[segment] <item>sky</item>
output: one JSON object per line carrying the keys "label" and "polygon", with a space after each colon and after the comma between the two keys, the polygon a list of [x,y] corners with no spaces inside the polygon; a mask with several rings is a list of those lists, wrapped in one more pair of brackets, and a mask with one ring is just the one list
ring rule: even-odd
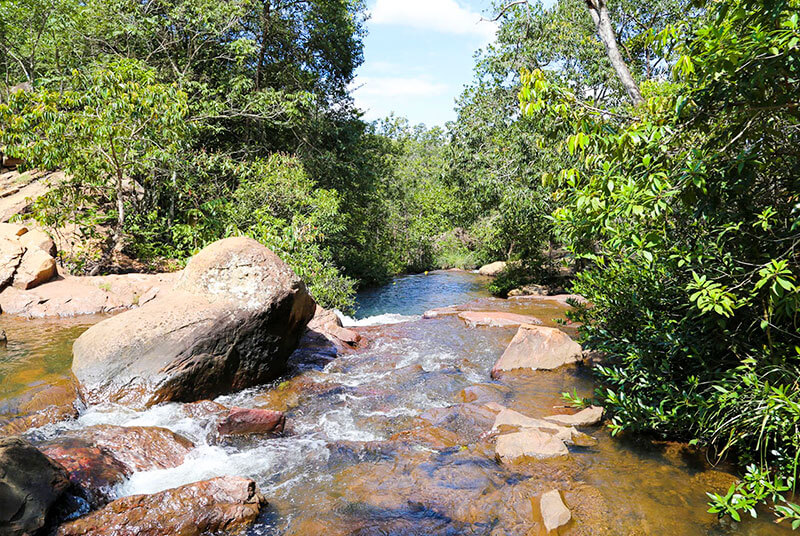
{"label": "sky", "polygon": [[364,64],[358,69],[352,93],[357,105],[365,112],[365,119],[369,121],[386,117],[391,113],[408,118],[412,124],[424,123],[428,126],[441,125],[456,118],[454,101],[472,79],[475,52],[493,41],[497,25],[481,18],[490,18],[491,0],[368,0],[368,7],[371,16],[367,23],[368,35],[364,41]]}

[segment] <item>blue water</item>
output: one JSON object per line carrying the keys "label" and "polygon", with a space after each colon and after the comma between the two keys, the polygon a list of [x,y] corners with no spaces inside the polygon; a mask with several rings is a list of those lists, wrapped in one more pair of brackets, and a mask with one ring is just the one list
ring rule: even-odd
{"label": "blue water", "polygon": [[465,303],[477,298],[489,296],[487,289],[489,278],[472,273],[457,271],[436,271],[426,274],[417,274],[398,277],[386,285],[364,289],[357,294],[355,319],[361,319],[389,313],[403,315],[419,315],[433,308]]}

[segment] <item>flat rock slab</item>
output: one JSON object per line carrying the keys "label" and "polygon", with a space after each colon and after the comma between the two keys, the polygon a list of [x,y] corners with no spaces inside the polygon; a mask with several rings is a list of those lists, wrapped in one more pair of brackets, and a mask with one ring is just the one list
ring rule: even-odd
{"label": "flat rock slab", "polygon": [[491,374],[492,378],[497,378],[504,372],[521,369],[534,370],[553,370],[562,366],[578,362],[582,359],[582,347],[559,329],[527,324],[521,326],[513,339],[493,368]]}
{"label": "flat rock slab", "polygon": [[249,479],[238,477],[222,477],[191,484],[150,495],[136,495],[122,498],[112,502],[102,509],[62,525],[57,532],[58,536],[132,536],[136,535],[159,536],[198,536],[223,533],[228,534],[244,533],[254,522],[266,500],[259,492],[255,482]]}
{"label": "flat rock slab", "polygon": [[599,406],[591,406],[575,414],[569,415],[565,414],[548,416],[544,418],[546,421],[565,426],[590,426],[598,424],[602,420],[604,408]]}
{"label": "flat rock slab", "polygon": [[485,327],[518,327],[522,325],[537,325],[542,324],[542,321],[532,316],[511,313],[492,311],[466,311],[457,314],[469,327],[487,326]]}
{"label": "flat rock slab", "polygon": [[580,432],[571,426],[564,426],[540,419],[529,417],[511,409],[506,408],[502,408],[496,416],[492,428],[493,433],[511,429],[517,430],[524,429],[532,429],[546,433],[555,437],[567,444],[582,446],[590,446],[594,444],[595,440],[589,436]]}
{"label": "flat rock slab", "polygon": [[549,533],[566,524],[571,520],[571,513],[564,503],[558,490],[550,490],[542,495],[540,499],[540,510],[545,527]]}
{"label": "flat rock slab", "polygon": [[533,428],[524,428],[517,432],[501,435],[497,437],[495,448],[496,458],[503,463],[515,463],[526,458],[545,459],[566,456],[570,454],[564,441],[553,435]]}
{"label": "flat rock slab", "polygon": [[86,277],[76,277],[68,276],[54,279],[30,290],[25,290],[9,287],[0,292],[0,307],[3,313],[30,318],[67,317],[117,312],[143,305],[153,299],[162,291],[169,289],[178,278],[179,273],[165,273],[163,274],[132,274]]}

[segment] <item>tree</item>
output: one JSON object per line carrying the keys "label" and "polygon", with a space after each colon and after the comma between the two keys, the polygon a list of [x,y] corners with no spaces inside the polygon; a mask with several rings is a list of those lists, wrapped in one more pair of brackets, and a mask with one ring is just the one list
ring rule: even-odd
{"label": "tree", "polygon": [[739,520],[743,511],[755,516],[757,503],[772,503],[777,514],[800,527],[800,509],[785,494],[796,488],[799,453],[800,315],[800,208],[798,104],[795,82],[800,78],[800,26],[796,0],[727,0],[707,5],[704,15],[690,23],[667,27],[652,39],[679,53],[674,62],[674,80],[648,83],[643,106],[604,106],[539,70],[524,74],[520,97],[524,115],[549,118],[570,127],[561,147],[575,159],[542,179],[555,187],[559,207],[554,213],[555,225],[570,249],[590,264],[576,279],[574,289],[594,304],[577,312],[587,346],[608,352],[608,362],[597,370],[601,385],[595,396],[613,415],[611,430],[654,433],[707,446],[711,454],[734,457],[745,471],[744,478],[724,495],[711,495],[711,511]]}
{"label": "tree", "polygon": [[586,0],[587,7],[596,27],[598,35],[604,46],[609,60],[633,104],[638,105],[642,104],[644,101],[638,86],[632,75],[619,50],[616,37],[605,0]]}
{"label": "tree", "polygon": [[105,267],[114,251],[122,247],[127,205],[136,206],[138,190],[156,177],[164,178],[172,160],[179,157],[187,132],[185,120],[187,109],[186,95],[175,86],[155,82],[154,72],[135,61],[127,60],[112,63],[103,68],[97,68],[86,74],[75,72],[71,90],[59,92],[44,89],[30,92],[18,92],[12,95],[8,104],[0,107],[0,120],[3,124],[2,137],[10,155],[22,158],[31,166],[60,167],[69,174],[70,180],[47,195],[58,196],[65,204],[63,214],[72,214],[79,224],[92,225],[96,223],[81,221],[84,216],[80,208],[87,199],[112,199],[115,212],[112,238],[102,260],[91,270],[93,274]]}

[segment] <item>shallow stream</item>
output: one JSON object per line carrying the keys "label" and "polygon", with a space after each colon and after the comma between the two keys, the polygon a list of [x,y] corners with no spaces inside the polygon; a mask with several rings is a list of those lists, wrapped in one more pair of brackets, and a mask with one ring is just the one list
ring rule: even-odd
{"label": "shallow stream", "polygon": [[[423,320],[422,313],[429,308],[473,302],[470,308],[530,314],[555,327],[567,306],[552,300],[499,300],[488,297],[485,278],[460,271],[400,277],[389,285],[361,293],[356,319],[344,318],[370,341],[367,347],[323,365],[295,363],[296,373],[275,384],[217,398],[226,406],[261,407],[286,411],[288,431],[283,438],[256,438],[215,445],[211,422],[187,417],[180,404],[165,404],[141,413],[114,406],[87,408],[77,420],[62,422],[29,432],[33,440],[47,439],[68,430],[96,424],[160,425],[191,438],[199,447],[177,468],[136,473],[118,490],[119,495],[150,493],[218,475],[241,475],[255,479],[270,503],[251,535],[543,535],[535,498],[548,489],[559,489],[574,518],[559,534],[659,535],[767,535],[792,533],[765,519],[735,524],[706,513],[706,491],[723,491],[733,482],[729,473],[711,468],[701,455],[680,444],[612,438],[604,427],[583,429],[599,441],[594,447],[571,447],[569,459],[504,466],[495,461],[491,440],[486,434],[492,420],[482,404],[493,401],[535,418],[566,411],[560,394],[570,390],[587,397],[593,389],[589,370],[583,368],[515,375],[494,383],[488,373],[517,330],[501,328],[468,328],[456,315]],[[0,417],[14,416],[19,410],[15,403],[24,393],[69,377],[71,341],[98,318],[46,321],[19,320],[1,316],[0,326],[9,333],[9,348],[0,350]],[[560,327],[573,336],[570,326]]]}

